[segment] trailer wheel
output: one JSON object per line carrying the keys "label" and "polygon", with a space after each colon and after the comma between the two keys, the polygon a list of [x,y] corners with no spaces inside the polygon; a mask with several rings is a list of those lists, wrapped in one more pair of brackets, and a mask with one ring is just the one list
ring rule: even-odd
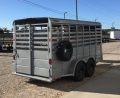
{"label": "trailer wheel", "polygon": [[2,51],[2,46],[0,46],[0,51]]}
{"label": "trailer wheel", "polygon": [[84,79],[85,75],[85,64],[84,63],[80,61],[80,63],[79,61],[77,65],[76,66],[74,75],[74,79],[77,81],[82,81]]}
{"label": "trailer wheel", "polygon": [[7,51],[10,51],[10,47],[7,47]]}
{"label": "trailer wheel", "polygon": [[94,60],[95,59],[89,59],[86,65],[86,73],[85,73],[87,77],[90,77],[94,74],[96,63]]}
{"label": "trailer wheel", "polygon": [[71,59],[73,52],[73,48],[71,42],[67,41],[62,41],[58,43],[57,50],[56,54],[57,54],[58,59],[62,60],[63,61],[69,61]]}

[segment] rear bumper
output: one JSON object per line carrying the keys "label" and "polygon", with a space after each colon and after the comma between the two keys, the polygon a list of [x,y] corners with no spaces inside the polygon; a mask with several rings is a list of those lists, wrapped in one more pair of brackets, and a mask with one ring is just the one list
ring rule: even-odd
{"label": "rear bumper", "polygon": [[53,79],[51,77],[47,78],[37,76],[33,76],[22,74],[14,72],[12,74],[21,76],[26,77],[33,79],[40,80],[40,81],[49,82],[49,83],[53,81]]}

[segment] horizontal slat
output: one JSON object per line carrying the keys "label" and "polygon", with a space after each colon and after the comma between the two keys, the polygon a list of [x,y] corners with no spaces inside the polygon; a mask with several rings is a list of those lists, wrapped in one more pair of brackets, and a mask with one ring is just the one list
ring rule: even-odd
{"label": "horizontal slat", "polygon": [[90,38],[90,40],[95,40],[97,38]]}
{"label": "horizontal slat", "polygon": [[91,35],[84,35],[84,37],[89,37]]}
{"label": "horizontal slat", "polygon": [[76,32],[79,34],[83,34],[83,32]]}
{"label": "horizontal slat", "polygon": [[32,43],[37,44],[48,44],[48,42],[41,42],[35,41]]}
{"label": "horizontal slat", "polygon": [[45,52],[49,50],[46,48],[34,48],[34,51],[41,51],[41,52],[45,51]]}
{"label": "horizontal slat", "polygon": [[62,34],[64,32],[52,32],[52,36],[54,34]]}
{"label": "horizontal slat", "polygon": [[95,35],[90,35],[91,37],[95,37]]}
{"label": "horizontal slat", "polygon": [[68,32],[71,34],[76,34],[76,32]]}
{"label": "horizontal slat", "polygon": [[[57,39],[59,38],[57,37],[53,37],[51,38]],[[61,38],[63,37],[58,37],[60,38]]]}
{"label": "horizontal slat", "polygon": [[78,41],[83,41],[83,39],[78,39]]}
{"label": "horizontal slat", "polygon": [[16,45],[16,47],[27,48],[29,48],[29,45]]}
{"label": "horizontal slat", "polygon": [[34,35],[39,34],[48,34],[48,32],[34,32]]}
{"label": "horizontal slat", "polygon": [[95,32],[90,32],[90,34],[95,34]]}
{"label": "horizontal slat", "polygon": [[69,36],[64,36],[61,38],[69,38]]}
{"label": "horizontal slat", "polygon": [[42,42],[45,42],[49,40],[47,39],[34,39],[34,43],[36,41]]}
{"label": "horizontal slat", "polygon": [[29,41],[16,41],[16,43],[29,43]]}
{"label": "horizontal slat", "polygon": [[96,31],[96,33],[101,33],[101,31]]}
{"label": "horizontal slat", "polygon": [[70,42],[75,42],[77,40],[73,39],[75,40],[70,40]]}
{"label": "horizontal slat", "polygon": [[29,35],[29,31],[28,33],[24,32],[25,33],[16,33],[16,35]]}
{"label": "horizontal slat", "polygon": [[43,49],[44,48],[48,49],[48,46],[34,46],[34,48],[39,48]]}
{"label": "horizontal slat", "polygon": [[28,32],[22,31],[16,31],[16,34],[22,33],[22,34],[26,33],[29,34],[29,30]]}
{"label": "horizontal slat", "polygon": [[34,39],[48,39],[48,37],[39,37],[41,38],[37,37],[34,37]]}
{"label": "horizontal slat", "polygon": [[29,37],[16,37],[16,39],[29,39]]}

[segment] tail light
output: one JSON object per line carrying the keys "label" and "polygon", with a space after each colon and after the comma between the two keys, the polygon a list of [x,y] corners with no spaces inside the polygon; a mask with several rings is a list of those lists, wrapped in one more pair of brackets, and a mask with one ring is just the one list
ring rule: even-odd
{"label": "tail light", "polygon": [[11,40],[15,41],[17,39],[14,38]]}
{"label": "tail light", "polygon": [[52,76],[52,80],[55,81],[57,79],[53,77]]}
{"label": "tail light", "polygon": [[52,62],[52,59],[49,59],[49,63],[51,66]]}

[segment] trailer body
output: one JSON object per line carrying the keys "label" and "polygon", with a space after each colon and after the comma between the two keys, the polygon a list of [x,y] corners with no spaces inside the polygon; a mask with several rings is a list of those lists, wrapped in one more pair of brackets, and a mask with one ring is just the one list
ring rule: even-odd
{"label": "trailer body", "polygon": [[[27,77],[40,80],[42,81],[51,82],[59,78],[66,76],[74,76],[75,72],[75,69],[78,62],[81,61],[85,63],[91,58],[95,60],[95,62],[103,61],[102,60],[102,45],[101,24],[97,22],[81,21],[71,20],[67,19],[51,18],[45,17],[47,18],[32,18],[16,20],[13,22],[14,28],[14,42],[13,40],[14,47],[13,51],[14,55],[13,66],[13,72],[14,74]],[[69,41],[71,44],[73,49],[72,56],[69,60],[60,60],[58,56],[57,58],[56,52],[58,49],[58,43],[62,41]],[[67,51],[67,48],[66,50],[63,51]]]}

